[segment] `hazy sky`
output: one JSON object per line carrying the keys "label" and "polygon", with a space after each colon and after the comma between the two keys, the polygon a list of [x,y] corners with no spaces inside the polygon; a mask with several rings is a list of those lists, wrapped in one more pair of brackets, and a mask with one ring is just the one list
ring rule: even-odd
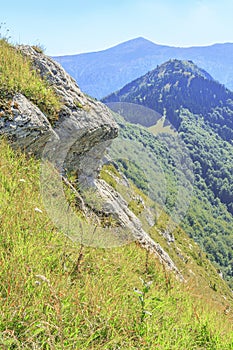
{"label": "hazy sky", "polygon": [[[209,45],[218,42],[233,42],[233,0],[100,0],[34,0],[0,0],[0,22],[6,22],[6,26],[10,31],[13,43],[34,44],[40,44],[46,48],[46,53],[50,55],[72,54],[85,52],[102,50],[127,40],[141,36],[156,43],[179,46]],[[0,30],[4,35],[4,29]]]}

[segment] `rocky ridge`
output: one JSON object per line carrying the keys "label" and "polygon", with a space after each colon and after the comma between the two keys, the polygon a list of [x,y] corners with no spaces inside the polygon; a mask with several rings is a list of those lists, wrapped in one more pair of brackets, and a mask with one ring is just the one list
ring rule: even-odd
{"label": "rocky ridge", "polygon": [[49,156],[49,160],[65,175],[67,170],[76,172],[80,184],[85,187],[94,187],[103,200],[103,210],[117,219],[123,227],[129,228],[135,239],[144,247],[155,254],[166,267],[174,271],[182,278],[177,268],[169,256],[157,242],[156,244],[143,229],[140,221],[129,209],[124,199],[110,186],[98,178],[99,172],[106,149],[110,146],[111,140],[117,136],[118,128],[112,117],[109,109],[100,102],[92,99],[82,93],[76,83],[64,70],[60,65],[41,53],[29,46],[20,46],[19,48],[23,54],[31,59],[34,67],[53,87],[62,102],[62,107],[59,113],[58,120],[52,125],[40,109],[22,95],[18,93],[13,96],[11,104],[12,117],[2,115],[0,122],[0,134],[4,135],[11,141],[12,147],[24,149],[27,153],[32,153],[40,157],[45,155],[45,149]]}

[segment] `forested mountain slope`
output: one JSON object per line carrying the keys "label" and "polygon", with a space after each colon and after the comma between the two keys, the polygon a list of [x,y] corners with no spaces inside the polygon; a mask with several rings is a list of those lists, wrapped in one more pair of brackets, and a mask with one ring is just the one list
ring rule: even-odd
{"label": "forested mountain slope", "polygon": [[[178,135],[185,143],[193,163],[195,196],[188,212],[183,221],[183,225],[192,237],[198,241],[210,255],[211,259],[215,261],[223,268],[228,279],[232,280],[233,250],[232,243],[233,217],[233,147],[232,143],[233,127],[233,93],[222,85],[212,79],[209,74],[200,69],[189,61],[171,60],[129,84],[102,100],[113,108],[115,101],[116,110],[128,103],[148,107],[158,113],[178,131]],[[140,113],[135,122],[145,125],[146,113]],[[153,146],[153,135],[145,137]],[[146,142],[141,139],[142,144]]]}

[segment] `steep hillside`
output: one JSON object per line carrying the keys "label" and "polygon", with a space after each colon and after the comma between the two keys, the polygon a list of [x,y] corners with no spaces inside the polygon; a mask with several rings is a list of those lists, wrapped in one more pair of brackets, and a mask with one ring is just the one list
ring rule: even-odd
{"label": "steep hillside", "polygon": [[[14,152],[6,143],[1,140],[0,147],[0,204],[1,208],[0,247],[0,263],[1,267],[0,282],[0,345],[2,349],[62,348],[67,349],[144,349],[160,347],[164,349],[189,349],[200,348],[225,350],[232,348],[232,311],[233,305],[232,294],[200,249],[182,230],[178,229],[174,232],[175,242],[169,243],[160,232],[166,217],[162,217],[155,227],[150,227],[151,235],[170,253],[186,280],[186,284],[177,280],[174,274],[165,269],[154,255],[147,252],[135,242],[113,249],[91,248],[73,241],[56,228],[46,213],[40,188],[41,163],[32,158],[28,159],[24,154]],[[125,180],[111,165],[102,170],[101,176],[112,184],[119,191],[123,191],[130,207],[140,216],[146,218],[147,208],[152,205],[151,201],[136,188],[128,184],[125,188]],[[86,230],[86,222],[83,217],[78,228],[85,238],[86,234],[95,238],[96,231],[94,226],[89,225],[89,234]],[[76,199],[70,189],[65,189],[71,205],[74,209],[77,204]],[[138,203],[138,198],[143,198],[143,202]],[[145,219],[144,227],[149,225]]]}
{"label": "steep hillside", "polygon": [[[137,105],[149,107],[161,115],[177,129],[179,135],[185,143],[193,163],[193,170],[195,177],[195,198],[190,206],[190,210],[184,219],[183,226],[192,237],[202,245],[212,259],[224,270],[225,277],[232,283],[232,247],[231,243],[233,219],[232,201],[233,171],[232,167],[233,157],[232,137],[233,133],[233,93],[215,81],[209,78],[209,75],[201,70],[192,63],[185,61],[171,60],[129,84],[117,92],[107,97],[104,101],[111,104],[111,109],[116,101],[115,110],[124,111],[124,103],[128,112],[127,103],[133,104],[138,112]],[[156,143],[152,136],[145,135],[146,140],[140,139],[142,144],[147,145],[156,153],[155,147]],[[137,123],[145,124],[147,109],[137,117]],[[126,136],[131,139],[132,131]]]}
{"label": "steep hillside", "polygon": [[[176,218],[164,211],[163,204],[140,191],[142,178],[138,169],[138,187],[132,184],[105,152],[119,131],[107,106],[84,95],[76,84],[57,63],[47,57],[37,47],[21,46],[16,48],[0,41],[0,57],[2,61],[0,108],[1,117],[0,124],[0,223],[0,344],[2,349],[120,349],[146,349],[160,347],[164,349],[231,349],[233,341],[232,334],[232,292],[198,245],[174,222]],[[162,152],[169,164],[176,160],[167,156],[166,144],[157,144],[158,152]],[[135,170],[126,174],[135,177]],[[166,229],[173,226],[172,233]]]}
{"label": "steep hillside", "polygon": [[94,97],[99,99],[119,89],[129,82],[146,73],[167,60],[175,58],[185,60],[192,60],[199,66],[206,70],[217,80],[229,87],[233,89],[233,67],[232,63],[233,53],[233,44],[229,43],[223,44],[216,44],[211,46],[183,48],[165,46],[156,44],[143,38],[137,38],[103,51],[69,56],[53,57],[57,62],[61,63],[68,73],[76,79],[83,91]]}

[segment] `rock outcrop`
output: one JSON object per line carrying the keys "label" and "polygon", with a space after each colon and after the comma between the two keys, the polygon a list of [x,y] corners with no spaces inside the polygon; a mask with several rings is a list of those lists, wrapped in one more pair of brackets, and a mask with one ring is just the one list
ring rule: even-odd
{"label": "rock outcrop", "polygon": [[14,148],[20,148],[29,152],[32,152],[36,154],[41,153],[43,148],[45,144],[48,140],[50,136],[55,134],[48,120],[45,116],[40,110],[40,109],[27,99],[21,94],[18,93],[13,96],[11,104],[11,114],[4,117],[4,113],[0,119],[0,135],[6,136],[11,142],[11,143]]}
{"label": "rock outcrop", "polygon": [[156,254],[167,267],[179,274],[178,270],[168,255],[159,244],[155,243],[143,229],[140,220],[128,209],[127,204],[121,196],[102,180],[98,179],[99,170],[106,148],[111,144],[111,140],[118,135],[118,127],[112,117],[109,109],[101,103],[83,94],[75,82],[63,69],[59,64],[29,46],[20,46],[19,48],[24,55],[30,58],[34,67],[50,84],[61,99],[62,105],[57,121],[52,125],[44,114],[31,102],[21,94],[14,94],[11,103],[11,117],[2,115],[0,122],[0,135],[4,134],[11,142],[13,147],[22,149],[49,160],[64,176],[67,170],[77,173],[79,184],[85,187],[95,187],[103,200],[103,209],[107,215],[113,216],[123,228],[130,231],[135,239],[144,247]]}
{"label": "rock outcrop", "polygon": [[129,229],[132,234],[133,238],[143,247],[147,250],[153,253],[157,256],[161,263],[169,269],[174,271],[181,280],[183,280],[182,276],[179,272],[176,266],[168,254],[164,250],[159,243],[154,242],[154,240],[143,230],[141,221],[137,217],[128,207],[126,202],[118,192],[117,192],[103,180],[96,180],[96,186],[100,195],[104,200],[103,204],[103,208],[104,212],[116,219],[120,224]]}
{"label": "rock outcrop", "polygon": [[35,105],[20,94],[16,94],[13,98],[11,103],[12,117],[6,118],[2,117],[0,123],[0,133],[11,139],[13,148],[20,148],[37,155],[41,156],[45,146],[49,140],[57,140],[57,148],[54,161],[61,167],[77,172],[81,181],[91,184],[98,174],[99,162],[103,156],[106,148],[113,138],[117,137],[118,129],[117,125],[114,121],[108,108],[101,103],[83,94],[80,90],[76,83],[64,70],[60,65],[48,57],[29,46],[20,46],[19,48],[24,55],[30,58],[35,69],[40,73],[42,77],[46,78],[61,99],[62,107],[59,113],[58,119],[52,126],[47,118]]}

